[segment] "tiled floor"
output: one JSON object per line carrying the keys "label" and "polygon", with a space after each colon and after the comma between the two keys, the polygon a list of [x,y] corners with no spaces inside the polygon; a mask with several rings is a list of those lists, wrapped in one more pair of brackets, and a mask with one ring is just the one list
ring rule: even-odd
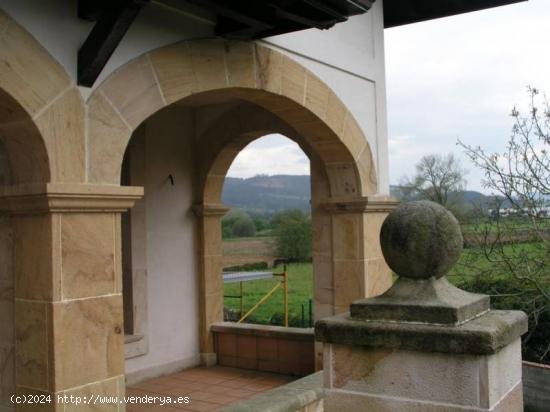
{"label": "tiled floor", "polygon": [[147,412],[161,411],[166,412],[197,411],[217,411],[228,405],[254,396],[265,391],[290,382],[297,379],[289,376],[217,366],[209,368],[199,368],[189,369],[179,373],[155,379],[127,388],[127,397],[133,396],[138,397],[152,396],[177,398],[178,397],[189,397],[191,401],[187,404],[169,405],[150,404],[140,405],[127,405],[127,411],[132,412],[136,411]]}

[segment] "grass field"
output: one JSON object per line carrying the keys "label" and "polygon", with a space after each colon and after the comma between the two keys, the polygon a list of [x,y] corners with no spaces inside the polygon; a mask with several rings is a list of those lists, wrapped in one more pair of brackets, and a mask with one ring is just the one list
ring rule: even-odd
{"label": "grass field", "polygon": [[[311,263],[298,263],[288,265],[289,279],[289,317],[291,326],[301,326],[302,303],[305,308],[305,322],[307,327],[308,319],[308,301],[313,298],[313,269]],[[459,261],[447,276],[452,283],[458,283],[466,277],[473,277],[491,268],[492,263],[486,260],[479,249],[465,249]],[[283,311],[283,296],[281,288],[270,299],[255,312],[247,322],[265,324],[269,324],[274,315],[281,322]],[[248,310],[257,302],[276,284],[277,279],[263,280],[244,283],[244,312]],[[526,243],[516,246],[515,253],[541,254],[541,249],[534,244]],[[239,295],[239,284],[225,284],[225,295]],[[239,311],[239,299],[225,298],[225,306]],[[511,251],[511,246],[505,246],[506,250]],[[281,266],[274,271],[282,271]]]}
{"label": "grass field", "polygon": [[[494,221],[485,220],[478,223],[461,224],[461,229],[464,234],[471,233],[483,233],[487,231],[490,233],[496,233],[499,229],[499,224]],[[520,231],[525,230],[531,230],[533,227],[533,223],[526,218],[508,218],[506,219],[502,219],[500,223],[500,230],[506,232],[512,232],[516,230]],[[539,229],[546,229],[550,228],[550,219],[538,219]]]}
{"label": "grass field", "polygon": [[[313,272],[311,263],[296,263],[287,265],[289,280],[289,317],[291,326],[301,326],[302,303],[305,309],[305,322],[307,327],[308,315],[308,303],[313,295]],[[284,312],[282,287],[251,316],[246,322],[254,323],[269,324],[274,315],[281,321]],[[245,312],[251,308],[270,290],[276,285],[280,278],[275,277],[274,279],[261,280],[243,283],[244,307]],[[226,295],[239,295],[239,283],[225,284],[224,291]],[[231,298],[225,298],[225,306],[239,311],[239,299]],[[273,270],[277,273],[282,271],[282,265]]]}

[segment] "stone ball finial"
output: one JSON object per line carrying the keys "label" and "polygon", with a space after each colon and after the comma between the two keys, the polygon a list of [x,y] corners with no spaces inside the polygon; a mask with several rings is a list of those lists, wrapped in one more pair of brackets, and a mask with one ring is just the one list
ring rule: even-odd
{"label": "stone ball finial", "polygon": [[418,280],[443,277],[452,268],[459,258],[463,247],[463,240],[459,224],[452,213],[439,204],[429,201],[415,201],[402,204],[389,214],[382,226],[380,238],[383,255],[390,268],[399,276]]}

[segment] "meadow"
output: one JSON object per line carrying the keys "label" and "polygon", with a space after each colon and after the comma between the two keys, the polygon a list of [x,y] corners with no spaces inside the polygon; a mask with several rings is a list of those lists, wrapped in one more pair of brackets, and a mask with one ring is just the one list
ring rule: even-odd
{"label": "meadow", "polygon": [[[302,326],[302,303],[304,307],[304,326],[308,327],[309,321],[308,311],[309,300],[313,298],[313,269],[311,263],[293,263],[287,265],[289,288],[289,320],[290,326]],[[252,323],[267,324],[282,324],[284,310],[283,299],[283,291],[280,287],[246,322]],[[243,282],[244,308],[245,313],[251,308],[281,280],[278,276],[271,279]],[[240,295],[239,283],[229,283],[224,285],[224,295]],[[225,306],[239,312],[239,299],[225,297]],[[284,266],[280,265],[272,270],[277,273],[282,272]]]}
{"label": "meadow", "polygon": [[[302,326],[302,304],[304,308],[304,326],[307,327],[309,323],[308,312],[309,299],[313,299],[313,268],[311,263],[293,263],[287,265],[289,277],[289,318],[291,326]],[[494,263],[488,261],[479,248],[465,248],[460,259],[448,276],[450,282],[462,286],[467,281],[491,272],[494,278]],[[284,311],[283,300],[283,292],[281,288],[264,303],[246,322],[264,324],[281,324]],[[243,283],[244,307],[245,313],[257,303],[265,294],[271,290],[280,279],[275,277],[270,279],[247,282]],[[515,246],[515,253],[536,254],[541,253],[540,245],[533,243],[526,243]],[[225,295],[239,295],[239,283],[224,284]],[[240,303],[238,298],[225,298],[225,306],[238,312]],[[281,272],[283,266],[279,265],[273,272]],[[510,279],[509,275],[502,274],[502,280]],[[512,246],[504,246],[507,252],[512,251]],[[236,245],[236,241],[232,240],[233,245]]]}

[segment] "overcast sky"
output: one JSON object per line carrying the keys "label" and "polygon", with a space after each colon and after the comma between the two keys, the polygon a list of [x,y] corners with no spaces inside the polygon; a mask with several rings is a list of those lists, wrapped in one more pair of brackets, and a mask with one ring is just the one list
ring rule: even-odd
{"label": "overcast sky", "polygon": [[[390,180],[392,184],[398,183],[401,177],[414,173],[414,165],[424,154],[454,152],[463,159],[463,164],[468,170],[468,188],[481,191],[481,174],[470,164],[456,145],[457,139],[495,151],[503,151],[513,123],[509,115],[515,104],[522,109],[527,103],[526,85],[532,85],[550,94],[550,0],[532,0],[522,3],[385,30],[390,166]],[[258,173],[275,174],[309,174],[309,164],[297,145],[286,139],[271,136],[257,141],[247,147],[237,158],[230,171],[231,176],[248,177]]]}

